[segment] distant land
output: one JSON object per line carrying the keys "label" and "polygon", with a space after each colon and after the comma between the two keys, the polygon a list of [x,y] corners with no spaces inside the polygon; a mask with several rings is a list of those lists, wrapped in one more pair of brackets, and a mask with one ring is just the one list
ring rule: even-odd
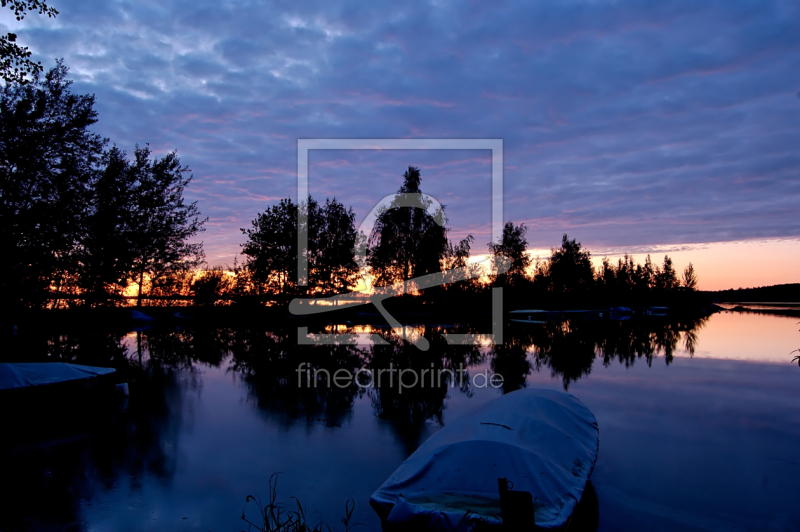
{"label": "distant land", "polygon": [[795,303],[800,302],[800,283],[791,283],[760,287],[732,289],[717,291],[703,291],[715,302],[736,302],[759,303]]}

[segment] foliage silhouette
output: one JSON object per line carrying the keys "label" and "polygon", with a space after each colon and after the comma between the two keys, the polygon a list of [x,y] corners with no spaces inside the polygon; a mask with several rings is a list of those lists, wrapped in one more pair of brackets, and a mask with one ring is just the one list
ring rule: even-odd
{"label": "foliage silhouette", "polygon": [[311,290],[324,296],[346,292],[356,284],[360,273],[355,258],[355,248],[358,244],[359,238],[355,228],[355,215],[352,208],[346,209],[339,201],[327,199],[322,206],[311,197],[299,206],[290,199],[285,199],[267,209],[253,220],[251,229],[240,229],[248,238],[242,246],[242,252],[247,258],[245,265],[250,272],[260,294],[266,291],[283,294],[291,294],[297,291],[297,269],[298,211],[303,214],[307,225],[300,229],[307,232],[308,247],[305,251],[310,271],[309,282]]}
{"label": "foliage silhouette", "polygon": [[[489,243],[488,247],[493,256],[493,264],[495,283],[505,286],[518,288],[527,282],[527,271],[531,263],[531,259],[527,253],[527,242],[526,238],[527,228],[522,224],[516,226],[511,222],[507,222],[504,226],[500,242],[494,243]],[[506,272],[498,275],[500,260],[508,263]]]}
{"label": "foliage silhouette", "polygon": [[90,186],[101,161],[104,140],[88,130],[97,120],[93,96],[72,94],[66,68],[61,61],[43,77],[34,72],[32,83],[8,83],[0,92],[0,249],[4,250],[4,259],[0,265],[0,288],[4,304],[14,307],[44,305],[51,288],[59,291],[78,271],[77,256],[90,201]]}
{"label": "foliage silhouette", "polygon": [[[202,244],[188,241],[204,229],[196,202],[188,203],[182,197],[191,177],[174,152],[151,161],[149,147],[136,147],[132,163],[116,146],[104,152],[106,140],[88,130],[97,120],[94,95],[72,95],[67,67],[60,61],[43,76],[34,71],[31,83],[10,82],[0,90],[0,247],[8,256],[0,267],[0,287],[4,304],[13,308],[46,306],[52,297],[80,298],[91,304],[104,303],[111,297],[118,298],[131,279],[139,285],[139,306],[146,275],[151,281],[175,271],[196,267],[203,260]],[[21,3],[29,8],[48,9],[42,2],[32,1]]]}
{"label": "foliage silhouette", "polygon": [[[35,62],[30,59],[32,54],[28,49],[17,44],[17,34],[9,32],[5,35],[0,35],[0,77],[6,84],[23,83],[27,82],[27,76],[35,76],[41,73],[43,69],[40,62]],[[29,12],[37,12],[42,15],[46,15],[50,18],[54,18],[59,12],[54,8],[50,7],[44,2],[40,0],[0,0],[0,7],[7,7],[12,10],[17,21],[22,21]]]}
{"label": "foliage silhouette", "polygon": [[136,185],[133,197],[133,214],[131,218],[130,240],[133,252],[132,271],[138,290],[137,306],[141,306],[142,288],[146,274],[153,278],[166,272],[184,270],[196,267],[205,259],[201,243],[190,243],[189,239],[203,231],[206,219],[201,220],[197,202],[185,203],[183,195],[186,186],[191,182],[192,176],[184,177],[189,171],[188,167],[182,166],[176,152],[170,153],[160,159],[154,158],[151,162],[149,146],[142,147],[136,146],[131,170],[136,174]]}
{"label": "foliage silhouette", "polygon": [[[424,197],[420,188],[421,176],[420,169],[410,166],[404,174],[404,181],[391,205],[380,213],[369,237],[368,261],[376,286],[384,286],[441,271],[441,263],[448,251],[447,230],[445,226],[446,218],[443,205],[432,214],[427,212],[433,203]],[[411,204],[414,206],[399,206]]]}

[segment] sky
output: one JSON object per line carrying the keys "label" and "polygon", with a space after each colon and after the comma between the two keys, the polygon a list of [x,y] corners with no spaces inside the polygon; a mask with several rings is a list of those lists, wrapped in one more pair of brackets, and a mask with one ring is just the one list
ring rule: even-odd
{"label": "sky", "polygon": [[[202,237],[209,264],[232,264],[254,215],[282,197],[297,197],[297,140],[319,138],[487,138],[504,140],[504,220],[526,224],[531,251],[558,246],[564,233],[580,241],[598,257],[633,253],[637,259],[670,253],[679,268],[695,263],[703,290],[800,281],[800,4],[795,0],[730,0],[708,1],[580,0],[472,2],[293,2],[48,0],[60,13],[55,20],[33,14],[17,23],[7,9],[0,16],[0,31],[13,31],[47,69],[63,57],[77,94],[95,93],[99,121],[93,129],[131,154],[135,145],[149,143],[156,155],[175,150],[195,176],[186,194],[209,219]],[[396,191],[409,164],[422,169],[422,190],[446,205],[452,239],[474,235],[473,253],[485,253],[490,236],[491,155],[489,151],[317,151],[309,153],[309,191],[317,199],[335,197],[363,218],[381,198]]]}

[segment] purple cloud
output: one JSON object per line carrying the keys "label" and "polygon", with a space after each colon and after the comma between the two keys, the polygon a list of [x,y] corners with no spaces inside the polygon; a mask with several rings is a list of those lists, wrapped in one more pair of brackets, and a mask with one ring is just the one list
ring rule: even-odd
{"label": "purple cloud", "polygon": [[[45,66],[64,56],[79,92],[96,94],[100,120],[95,130],[127,150],[147,141],[158,154],[175,148],[196,177],[189,193],[210,220],[204,238],[210,262],[231,262],[242,239],[238,230],[275,199],[295,195],[296,138],[503,138],[505,147],[505,217],[529,225],[531,247],[551,247],[564,231],[595,247],[641,246],[799,236],[800,104],[800,6],[790,0],[693,2],[595,1],[379,4],[314,2],[115,2],[88,0],[54,3],[61,13],[55,21],[30,16],[20,25],[4,15],[0,24],[12,28]],[[345,152],[311,155],[311,193],[320,200],[334,195],[363,217],[377,200],[397,189],[409,164],[423,168],[423,188],[447,205],[453,237],[475,233],[477,250],[484,251],[489,232],[489,154],[460,152],[450,154]]]}

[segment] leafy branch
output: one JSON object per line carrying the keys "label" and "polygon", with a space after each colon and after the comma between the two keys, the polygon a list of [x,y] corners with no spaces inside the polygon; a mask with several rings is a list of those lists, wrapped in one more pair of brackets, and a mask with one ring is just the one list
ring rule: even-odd
{"label": "leafy branch", "polygon": [[[17,44],[17,37],[15,33],[10,32],[5,35],[0,35],[0,77],[7,83],[25,83],[27,76],[41,73],[43,69],[41,62],[35,62],[30,59],[32,54],[27,47],[23,47]],[[44,2],[40,0],[0,0],[0,7],[7,7],[12,10],[17,21],[22,21],[29,12],[37,12],[42,15],[46,15],[50,18],[54,18],[59,12],[54,8],[50,7]]]}

